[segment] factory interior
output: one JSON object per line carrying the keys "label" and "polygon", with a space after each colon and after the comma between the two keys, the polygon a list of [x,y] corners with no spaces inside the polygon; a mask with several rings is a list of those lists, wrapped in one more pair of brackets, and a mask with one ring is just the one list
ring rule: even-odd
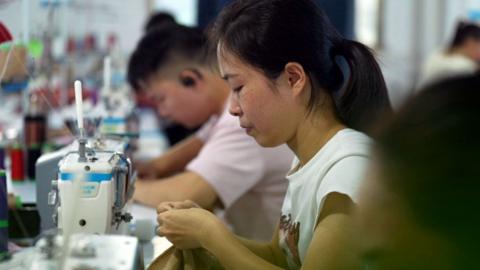
{"label": "factory interior", "polygon": [[0,0],[0,270],[32,270],[291,269],[434,270],[480,269],[480,168],[480,16],[480,0]]}

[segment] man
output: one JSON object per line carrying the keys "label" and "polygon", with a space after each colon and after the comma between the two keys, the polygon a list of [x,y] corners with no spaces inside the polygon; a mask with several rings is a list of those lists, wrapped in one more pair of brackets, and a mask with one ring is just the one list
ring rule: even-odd
{"label": "man", "polygon": [[131,58],[128,72],[129,80],[132,85],[138,84],[155,105],[160,116],[191,128],[207,121],[197,133],[178,144],[162,156],[137,168],[142,179],[137,182],[134,200],[154,207],[165,201],[176,201],[191,200],[203,207],[221,215],[237,234],[261,240],[269,240],[279,217],[280,210],[287,185],[285,176],[289,168],[293,155],[286,146],[266,149],[258,146],[253,138],[249,137],[239,125],[238,121],[227,112],[230,91],[227,85],[213,69],[205,53],[206,39],[198,30],[178,25],[174,25],[149,32],[140,42]]}
{"label": "man", "polygon": [[[159,118],[159,123],[164,133],[168,139],[170,146],[172,146],[186,138],[194,133],[201,125],[196,126],[192,128],[187,128],[180,124],[176,123],[169,122],[164,119]],[[161,11],[151,15],[148,19],[144,27],[144,33],[147,33],[158,28],[166,27],[177,24],[175,18],[170,13]],[[143,91],[137,91],[136,96],[137,100],[137,104],[141,107],[150,107],[152,102],[144,95]],[[132,86],[138,88],[137,83],[133,83]]]}

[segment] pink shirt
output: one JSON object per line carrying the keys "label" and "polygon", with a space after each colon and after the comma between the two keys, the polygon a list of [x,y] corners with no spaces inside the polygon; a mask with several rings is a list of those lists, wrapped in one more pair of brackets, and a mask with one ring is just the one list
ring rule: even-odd
{"label": "pink shirt", "polygon": [[288,183],[285,177],[291,165],[293,154],[285,145],[273,148],[263,148],[239,126],[237,118],[225,111],[218,117],[213,117],[197,132],[197,136],[205,143],[199,155],[187,165],[187,170],[192,171],[202,176],[216,191],[218,196],[224,207],[221,216],[232,228],[234,232],[241,236],[261,240],[270,240],[280,216],[281,207]]}

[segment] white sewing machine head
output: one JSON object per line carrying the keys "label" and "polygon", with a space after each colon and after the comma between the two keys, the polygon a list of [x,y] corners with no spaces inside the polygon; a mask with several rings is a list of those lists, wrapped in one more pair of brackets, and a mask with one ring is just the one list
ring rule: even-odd
{"label": "white sewing machine head", "polygon": [[57,222],[57,226],[62,229],[63,233],[68,235],[72,233],[88,233],[109,234],[127,232],[119,226],[124,222],[129,222],[132,218],[130,214],[124,211],[127,203],[133,193],[135,178],[130,160],[126,156],[128,142],[123,139],[103,139],[99,138],[87,140],[84,136],[81,90],[81,84],[78,80],[75,84],[75,89],[77,104],[77,115],[80,134],[78,140],[78,151],[73,150],[65,155],[59,163],[58,181],[52,181],[52,190],[48,196],[49,205],[56,205],[56,212],[53,217]]}
{"label": "white sewing machine head", "polygon": [[[109,140],[110,146],[105,145],[103,149],[98,147],[87,148],[86,155],[86,161],[79,161],[79,152],[70,152],[60,161],[57,185],[59,197],[58,216],[58,227],[64,229],[71,225],[71,232],[94,233],[119,233],[119,225],[123,222],[129,222],[131,218],[130,214],[124,211],[127,202],[133,193],[133,183],[134,177],[131,163],[128,158],[124,155],[124,151],[118,151],[125,145],[118,141],[118,146],[114,146],[115,141]],[[79,181],[76,186],[74,180]]]}

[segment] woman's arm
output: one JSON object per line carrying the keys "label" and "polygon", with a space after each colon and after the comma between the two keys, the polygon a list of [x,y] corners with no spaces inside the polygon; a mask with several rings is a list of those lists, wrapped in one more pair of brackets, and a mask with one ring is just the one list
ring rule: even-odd
{"label": "woman's arm", "polygon": [[[216,257],[222,266],[226,269],[283,269],[257,255],[248,248],[213,214],[206,210],[198,208],[191,208],[189,209],[169,210],[158,214],[158,221],[160,225],[157,231],[159,235],[164,236],[179,249],[191,249],[201,247],[205,248]],[[270,256],[269,250],[275,250],[267,247],[262,248],[258,245],[248,242],[249,247],[257,251],[261,250],[261,256]]]}
{"label": "woman's arm", "polygon": [[263,245],[250,240],[240,239],[233,234],[222,224],[218,224],[215,230],[212,230],[213,234],[201,240],[201,245],[213,254],[224,268],[229,270],[258,269],[272,270],[277,269],[284,269],[284,265],[280,266],[273,264],[271,260],[275,260],[270,244],[265,243]]}
{"label": "woman's arm", "polygon": [[274,232],[271,242],[261,242],[248,239],[238,236],[236,236],[237,238],[245,247],[258,256],[269,262],[281,267],[287,267],[287,263],[284,255],[279,245],[278,224]]}
{"label": "woman's arm", "polygon": [[[286,269],[286,259],[278,244],[278,229],[270,244],[256,242],[239,238],[230,232],[222,222],[211,213],[203,209],[191,208],[192,209],[171,210],[163,212],[158,215],[159,226],[158,233],[165,236],[178,248],[187,249],[203,247],[215,256],[225,269]],[[359,261],[353,235],[352,222],[350,216],[354,204],[348,196],[332,192],[326,199],[301,269],[327,269],[331,270],[340,269],[359,269]]]}
{"label": "woman's arm", "polygon": [[[307,270],[314,269],[326,269],[330,270],[343,269],[360,269],[360,262],[353,232],[353,228],[352,221],[350,216],[354,205],[349,197],[338,193],[333,193],[328,195],[317,223],[312,240],[303,261],[301,269]],[[263,245],[247,240],[241,240],[234,238],[232,234],[228,231],[218,230],[218,236],[214,237],[207,237],[204,243],[204,247],[217,257],[221,265],[227,269],[280,269],[270,263],[274,262],[282,268],[286,268],[286,261],[284,256],[278,245],[278,230],[271,244],[267,245]],[[219,242],[218,239],[224,239]],[[280,265],[276,263],[280,261]]]}
{"label": "woman's arm", "polygon": [[332,193],[327,196],[320,216],[317,222],[313,237],[302,264],[302,269],[327,269],[331,270],[342,269],[360,269],[360,258],[354,235],[351,214],[354,207],[354,204],[349,197],[338,193]]}
{"label": "woman's arm", "polygon": [[[255,254],[263,259],[272,263],[279,266],[286,267],[286,263],[285,258],[278,244],[279,243],[278,230],[278,223],[275,230],[271,242],[262,242],[248,239],[238,236],[235,237],[248,249]],[[160,214],[170,210],[174,210],[196,208],[201,208],[199,205],[189,200],[174,202],[164,202],[158,205],[157,210],[158,214]],[[159,217],[159,223],[162,222]]]}

